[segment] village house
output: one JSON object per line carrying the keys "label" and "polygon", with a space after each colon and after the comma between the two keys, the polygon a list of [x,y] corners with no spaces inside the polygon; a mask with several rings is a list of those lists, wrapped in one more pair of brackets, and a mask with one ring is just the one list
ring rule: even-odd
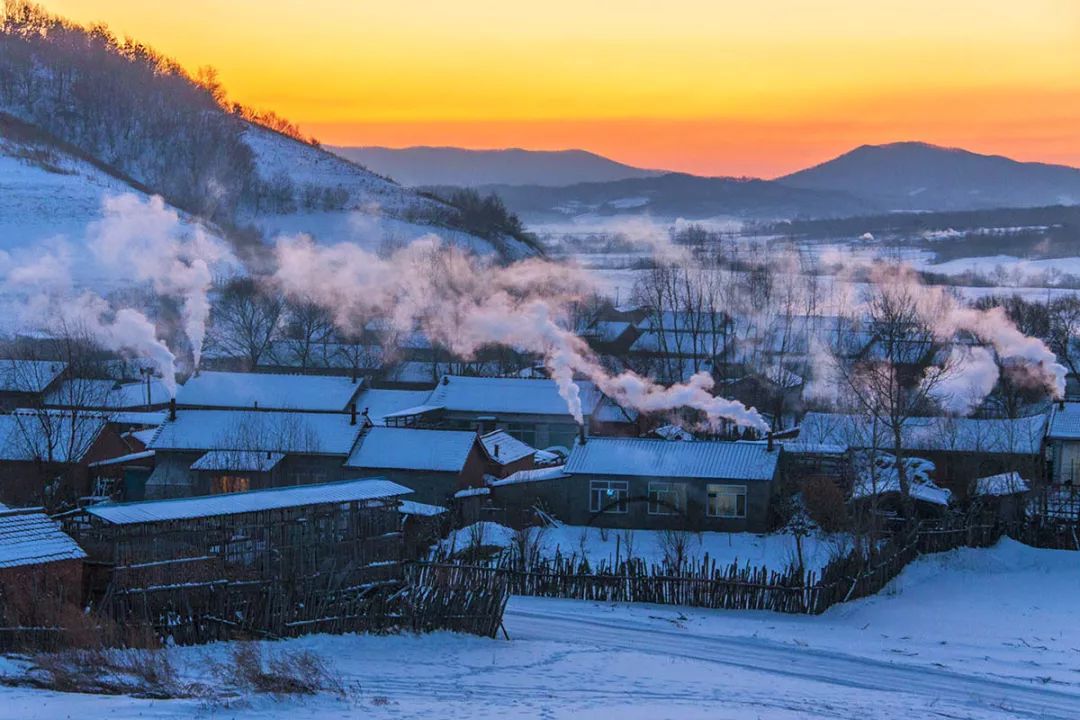
{"label": "village house", "polygon": [[[362,593],[342,593],[343,589],[401,579],[403,543],[398,502],[410,490],[380,477],[178,499],[93,505],[65,519],[66,527],[86,550],[91,565],[90,602],[119,622],[161,627],[165,623],[176,641],[199,641],[228,636],[233,629],[286,634],[331,615],[357,614]],[[349,627],[330,625],[325,629],[341,631]],[[335,610],[334,601],[346,603]]]}
{"label": "village house", "polygon": [[[902,427],[903,452],[931,461],[934,467],[931,478],[936,485],[950,491],[954,497],[963,500],[970,495],[978,478],[1015,470],[1025,478],[1044,478],[1044,464],[1042,448],[1047,419],[1044,414],[1019,418],[913,417]],[[871,430],[875,426],[870,418],[856,415],[810,412],[802,418],[798,439],[800,443],[816,445],[841,445],[856,450],[892,453],[892,435],[879,423],[876,434]]]}
{"label": "village house", "polygon": [[0,648],[35,638],[18,638],[9,634],[13,628],[29,628],[52,627],[58,625],[64,609],[79,609],[82,600],[83,586],[83,559],[87,556],[79,545],[39,508],[13,509],[0,505],[0,621],[5,629],[0,635]]}
{"label": "village house", "polygon": [[20,409],[0,416],[0,502],[15,506],[38,505],[54,510],[75,505],[83,498],[93,494],[93,472],[90,466],[98,461],[127,454],[130,448],[102,414],[92,411],[41,409]]}
{"label": "village house", "polygon": [[[555,382],[548,379],[473,377],[444,375],[423,405],[422,422],[434,422],[451,429],[472,430],[484,433],[499,429],[535,448],[544,449],[551,447],[571,448],[578,433],[578,425],[570,414]],[[587,426],[602,397],[591,381],[576,381],[580,391],[582,413]]]}
{"label": "village house", "polygon": [[43,406],[66,409],[92,409],[104,412],[137,411],[147,412],[166,408],[171,396],[165,385],[159,380],[148,377],[146,381],[124,382],[109,379],[91,378],[69,378],[61,380],[44,395]]}
{"label": "village house", "polygon": [[362,388],[362,383],[346,377],[313,375],[203,371],[193,376],[178,390],[176,400],[177,408],[188,409],[274,410],[313,413],[345,413],[351,408]]}
{"label": "village house", "polygon": [[43,405],[43,398],[59,385],[67,370],[67,364],[59,361],[46,360],[2,359],[0,363],[0,410],[9,410],[19,407],[37,407]]}
{"label": "village house", "polygon": [[772,525],[773,500],[778,492],[780,447],[761,443],[717,441],[677,441],[645,438],[591,437],[575,445],[565,466],[524,471],[491,483],[493,505],[519,509],[533,504],[564,523],[615,528],[709,530],[732,532],[765,532]]}
{"label": "village house", "polygon": [[415,491],[412,500],[444,506],[458,490],[474,487],[482,487],[484,475],[489,471],[488,457],[475,431],[407,428],[403,427],[372,427],[366,430],[345,464],[345,468],[353,475],[367,474],[384,476]]}
{"label": "village house", "polygon": [[1050,481],[1057,485],[1080,486],[1080,402],[1059,402],[1052,408],[1046,439]]}
{"label": "village house", "polygon": [[488,463],[488,474],[498,479],[504,478],[517,472],[534,469],[537,449],[519,440],[503,430],[496,430],[479,437]]}
{"label": "village house", "polygon": [[181,497],[334,481],[344,479],[343,464],[350,454],[363,427],[355,410],[348,413],[180,409],[173,412],[158,429],[146,448],[155,452],[155,468],[146,483],[145,498]]}

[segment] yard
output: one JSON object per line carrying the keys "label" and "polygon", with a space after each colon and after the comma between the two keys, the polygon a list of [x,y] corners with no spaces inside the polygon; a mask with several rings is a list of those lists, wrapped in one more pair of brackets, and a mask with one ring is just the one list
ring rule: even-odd
{"label": "yard", "polygon": [[[878,596],[838,606],[817,617],[648,606],[625,606],[533,598],[512,598],[505,621],[511,640],[493,640],[442,633],[426,636],[314,636],[261,646],[276,649],[313,651],[330,663],[343,691],[290,699],[249,692],[214,698],[171,700],[63,693],[17,686],[3,689],[0,718],[116,717],[301,718],[348,717],[387,718],[685,718],[856,719],[963,718],[974,720],[1017,718],[1067,719],[1080,716],[1080,626],[1075,621],[1076,598],[1080,596],[1080,564],[1075,553],[1033,549],[1005,539],[989,550],[964,549],[923,557],[913,563]],[[168,650],[181,680],[206,679],[208,668],[228,657],[236,643]],[[9,678],[25,673],[26,661],[8,659],[1,668]]]}

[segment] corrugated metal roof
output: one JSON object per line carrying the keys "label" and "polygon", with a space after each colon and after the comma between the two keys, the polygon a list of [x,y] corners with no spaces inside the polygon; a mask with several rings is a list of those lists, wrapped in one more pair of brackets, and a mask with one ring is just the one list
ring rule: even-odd
{"label": "corrugated metal roof", "polygon": [[216,450],[207,452],[191,465],[189,469],[203,471],[232,471],[255,472],[268,472],[284,459],[285,455],[281,453],[228,450]]}
{"label": "corrugated metal roof", "polygon": [[538,450],[512,436],[504,430],[496,430],[481,436],[480,440],[489,458],[498,463],[504,465],[534,455]]}
{"label": "corrugated metal roof", "polygon": [[366,389],[357,400],[357,407],[362,412],[366,410],[372,423],[379,425],[385,424],[384,417],[401,410],[422,405],[430,394],[430,390],[403,390],[378,388],[380,389]]}
{"label": "corrugated metal roof", "polygon": [[9,511],[0,513],[0,567],[10,567],[85,558],[86,554],[75,541],[60,529],[60,525],[42,512]]}
{"label": "corrugated metal roof", "polygon": [[254,450],[301,454],[347,455],[351,450],[362,427],[360,423],[352,426],[348,413],[313,413],[274,411],[212,410],[180,409],[175,420],[163,422],[153,440],[148,444],[149,449],[204,451],[220,449]]}
{"label": "corrugated metal roof", "polygon": [[384,427],[373,427],[366,433],[347,461],[345,467],[376,469],[392,469],[447,472],[461,472],[478,436],[472,431],[461,431]]}
{"label": "corrugated metal roof", "polygon": [[257,405],[259,409],[290,410],[321,412],[343,412],[362,386],[347,377],[289,374],[214,372],[199,372],[178,390],[177,405],[192,407],[250,409]]}
{"label": "corrugated metal roof", "polygon": [[1080,403],[1074,402],[1066,402],[1063,409],[1055,405],[1050,419],[1048,437],[1052,439],[1071,440],[1080,438]]}
{"label": "corrugated metal roof", "polygon": [[[566,401],[560,396],[555,382],[548,379],[538,379],[444,376],[427,400],[427,404],[445,407],[448,411],[498,415],[503,414],[546,415],[569,416]],[[600,395],[593,384],[587,381],[575,381],[579,388],[584,414],[589,416],[598,403]]]}
{"label": "corrugated metal roof", "polygon": [[107,503],[86,507],[86,512],[111,524],[138,524],[231,515],[312,505],[358,502],[396,497],[411,493],[410,489],[382,477],[329,483],[297,486],[187,498],[127,503]]}
{"label": "corrugated metal roof", "polygon": [[780,452],[775,450],[770,453],[764,445],[719,441],[704,441],[688,442],[641,438],[596,438],[589,438],[585,444],[575,444],[565,466],[565,471],[570,474],[620,475],[647,477],[668,477],[741,480],[770,480],[774,477]]}
{"label": "corrugated metal roof", "polygon": [[[1036,454],[1040,452],[1047,419],[1046,414],[1014,419],[995,418],[991,419],[944,417],[912,417],[905,423],[902,434],[903,445],[906,450],[949,452],[955,451],[1016,454]],[[811,412],[805,415],[800,425],[799,443],[846,445],[853,448],[870,448],[875,446],[875,439],[871,437],[873,424],[868,418],[856,415]],[[888,429],[879,425],[875,447],[888,450],[892,443]]]}

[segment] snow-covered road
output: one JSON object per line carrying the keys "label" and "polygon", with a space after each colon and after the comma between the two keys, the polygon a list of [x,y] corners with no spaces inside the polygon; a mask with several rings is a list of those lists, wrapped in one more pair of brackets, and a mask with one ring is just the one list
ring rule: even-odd
{"label": "snow-covered road", "polygon": [[[992,678],[903,662],[888,662],[836,651],[786,644],[755,637],[704,634],[679,627],[679,614],[662,607],[644,621],[620,613],[617,618],[607,619],[588,603],[516,598],[509,606],[505,623],[513,638],[523,640],[545,640],[584,645],[600,650],[641,652],[655,657],[657,663],[672,657],[708,662],[776,677],[769,685],[783,689],[791,678],[837,688],[843,695],[849,690],[877,691],[911,696],[911,703],[943,704],[982,712],[1005,712],[1007,716],[1069,720],[1080,717],[1080,693],[1049,686]],[[813,705],[814,692],[806,696],[807,710]]]}

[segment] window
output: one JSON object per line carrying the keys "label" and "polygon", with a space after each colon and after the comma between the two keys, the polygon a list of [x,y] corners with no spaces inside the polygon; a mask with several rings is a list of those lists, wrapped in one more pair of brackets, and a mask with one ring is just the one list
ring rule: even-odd
{"label": "window", "polygon": [[211,482],[211,492],[212,494],[248,491],[250,488],[250,479],[245,476],[225,475],[213,476]]}
{"label": "window", "polygon": [[746,485],[707,485],[707,515],[711,517],[746,518]]}
{"label": "window", "polygon": [[590,508],[591,512],[627,513],[628,487],[628,481],[590,481]]}
{"label": "window", "polygon": [[662,482],[650,482],[648,488],[649,492],[648,505],[648,513],[654,515],[676,515],[681,513],[685,508],[684,496],[685,498],[684,485],[678,483]]}
{"label": "window", "polygon": [[505,429],[508,434],[532,447],[536,447],[536,430],[535,425],[526,423],[507,423]]}

